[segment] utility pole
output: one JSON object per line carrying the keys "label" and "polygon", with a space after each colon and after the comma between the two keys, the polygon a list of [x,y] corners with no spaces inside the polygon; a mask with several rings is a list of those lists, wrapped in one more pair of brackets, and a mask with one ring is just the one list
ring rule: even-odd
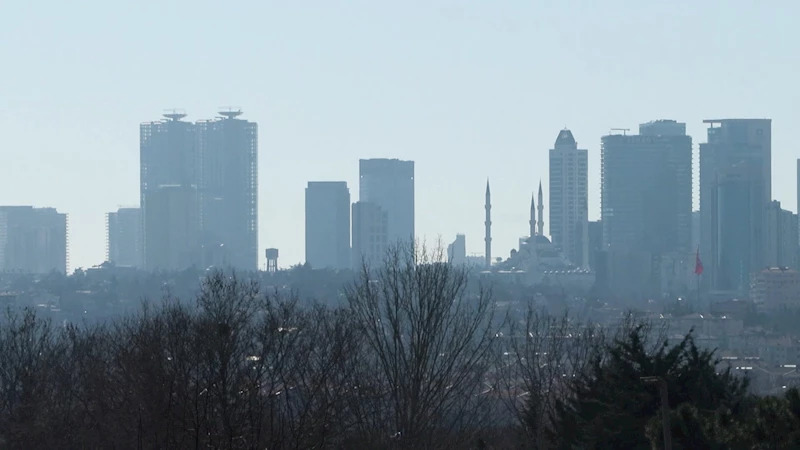
{"label": "utility pole", "polygon": [[662,378],[657,376],[651,376],[647,377],[641,377],[640,380],[646,384],[658,384],[661,398],[661,410],[664,441],[664,450],[672,450],[671,434],[670,413],[668,398],[668,389],[666,381]]}

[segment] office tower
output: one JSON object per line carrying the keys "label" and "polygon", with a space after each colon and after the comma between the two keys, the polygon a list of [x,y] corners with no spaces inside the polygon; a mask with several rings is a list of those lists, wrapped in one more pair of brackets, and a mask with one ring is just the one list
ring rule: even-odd
{"label": "office tower", "polygon": [[54,271],[66,274],[68,269],[68,239],[67,214],[60,213],[54,208],[35,208],[31,206],[1,206],[0,211],[0,270],[39,274],[45,274]]}
{"label": "office tower", "polygon": [[363,159],[359,161],[360,167],[359,201],[373,203],[381,208],[388,218],[388,242],[393,245],[400,241],[407,243],[413,243],[415,234],[414,225],[414,162],[395,159]]}
{"label": "office tower", "polygon": [[365,265],[370,268],[378,267],[386,260],[389,243],[388,231],[389,227],[389,215],[376,203],[360,201],[352,204],[352,269],[360,271]]}
{"label": "office tower", "polygon": [[[631,286],[643,282],[636,291],[649,290],[649,294],[658,294],[662,281],[654,279],[661,270],[657,267],[662,256],[671,254],[675,257],[688,254],[691,240],[692,176],[692,140],[685,133],[685,124],[669,120],[661,120],[640,125],[640,135],[611,135],[602,137],[601,172],[601,218],[604,248],[608,251],[612,278],[622,274]],[[622,280],[616,280],[614,284],[622,284]]]}
{"label": "office tower", "polygon": [[[700,199],[701,229],[700,250],[705,270],[704,283],[706,288],[719,289],[737,284],[731,280],[730,270],[742,270],[730,267],[730,249],[724,249],[720,226],[724,226],[724,221],[718,216],[723,213],[715,203],[715,191],[718,181],[729,178],[727,173],[733,166],[738,166],[735,172],[739,178],[745,177],[749,184],[747,189],[741,188],[737,191],[749,195],[739,200],[736,207],[724,212],[738,211],[738,216],[728,216],[729,219],[748,226],[748,233],[738,245],[748,250],[746,259],[748,263],[744,270],[749,274],[763,269],[765,260],[765,234],[767,206],[771,200],[771,119],[724,119],[720,120],[705,120],[711,126],[707,131],[707,143],[700,143]],[[728,273],[718,278],[715,274],[717,270],[723,270],[722,265]],[[718,280],[721,284],[715,285],[713,280]],[[740,179],[739,184],[745,183]]]}
{"label": "office tower", "polygon": [[774,200],[768,205],[766,239],[766,266],[770,267],[789,268],[797,268],[798,234],[797,236],[798,222],[797,215],[788,210],[782,209],[779,201]]}
{"label": "office tower", "polygon": [[[640,135],[611,135],[602,137],[601,174],[601,212],[603,228],[604,244],[609,247],[641,248],[655,254],[674,251],[688,251],[691,238],[691,166],[692,156],[691,137],[684,135],[685,125],[670,121],[659,121],[640,125]],[[665,130],[671,131],[675,134],[652,134]],[[667,127],[670,123],[675,127]]]}
{"label": "office tower", "polygon": [[488,178],[487,181],[485,195],[485,264],[486,268],[490,268],[492,263],[491,246],[492,237],[491,236],[491,196]]}
{"label": "office tower", "polygon": [[[796,198],[797,204],[797,208],[796,210],[798,215],[800,215],[800,159],[797,159],[796,183],[797,196]],[[800,241],[800,223],[798,229],[798,237]]]}
{"label": "office tower", "polygon": [[741,294],[749,293],[750,277],[756,262],[761,263],[765,258],[758,258],[759,244],[753,238],[755,229],[760,227],[761,218],[754,217],[750,214],[754,204],[760,203],[760,167],[744,161],[716,172],[709,201],[702,208],[711,208],[716,212],[711,216],[714,239],[711,244],[714,256],[705,262],[704,269],[709,265],[714,270],[707,274],[711,277],[711,286],[714,290],[735,292]]}
{"label": "office tower", "polygon": [[220,118],[196,122],[196,142],[200,168],[198,189],[201,227],[202,264],[235,268],[241,270],[253,271],[258,269],[258,210],[257,206],[258,176],[258,128],[256,123],[240,119],[241,111],[221,111]]}
{"label": "office tower", "polygon": [[350,193],[346,182],[309,182],[305,191],[305,247],[306,263],[310,264],[312,268],[324,268],[343,269],[351,266],[350,241]]}
{"label": "office tower", "polygon": [[588,151],[584,149],[578,149],[577,143],[570,130],[564,129],[559,132],[553,148],[549,152],[549,201],[550,233],[553,244],[561,248],[562,252],[572,263],[581,265],[582,261],[576,258],[583,252],[576,245],[576,241],[579,237],[576,230],[582,229],[582,222],[588,222],[588,214],[585,207],[588,203]]}
{"label": "office tower", "polygon": [[149,270],[160,269],[180,270],[200,263],[199,233],[200,227],[200,214],[198,190],[200,167],[194,125],[180,120],[186,115],[181,113],[164,114],[165,119],[157,122],[144,123],[140,125],[140,195],[143,230],[143,251],[144,267]]}
{"label": "office tower", "polygon": [[448,262],[454,265],[462,265],[467,263],[465,236],[464,234],[457,234],[456,239],[452,243],[448,245],[447,252],[448,258]]}
{"label": "office tower", "polygon": [[140,208],[120,208],[115,212],[109,212],[106,216],[107,238],[107,251],[106,260],[119,266],[142,268],[142,221]]}

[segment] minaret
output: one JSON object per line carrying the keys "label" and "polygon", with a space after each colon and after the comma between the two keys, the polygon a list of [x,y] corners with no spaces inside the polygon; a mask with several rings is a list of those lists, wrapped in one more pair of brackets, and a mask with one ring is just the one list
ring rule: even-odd
{"label": "minaret", "polygon": [[488,177],[487,180],[485,195],[485,263],[487,268],[491,268],[491,197]]}
{"label": "minaret", "polygon": [[543,198],[542,185],[540,180],[538,192],[538,235],[544,236],[544,231],[543,233],[544,225],[543,213],[544,211]]}
{"label": "minaret", "polygon": [[534,193],[532,192],[530,208],[529,232],[529,237],[533,238],[535,236],[536,218],[536,212],[534,198]]}

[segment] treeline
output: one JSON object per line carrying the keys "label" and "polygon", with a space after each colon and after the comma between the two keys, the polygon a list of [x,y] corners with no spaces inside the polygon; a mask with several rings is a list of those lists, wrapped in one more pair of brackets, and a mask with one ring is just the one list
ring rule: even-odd
{"label": "treeline", "polygon": [[0,448],[21,449],[327,449],[466,449],[659,448],[663,439],[658,388],[642,382],[642,377],[658,377],[667,383],[672,422],[673,448],[712,449],[794,448],[800,441],[800,395],[792,389],[783,397],[755,398],[747,393],[747,382],[720,368],[712,352],[696,348],[690,334],[679,343],[669,343],[660,329],[628,319],[610,328],[527,311],[522,317],[497,308],[491,289],[469,289],[465,269],[440,262],[442,252],[400,248],[392,250],[379,270],[363,270],[360,277],[343,291],[347,308],[300,307],[296,298],[262,291],[258,282],[218,271],[205,279],[194,305],[169,296],[157,305],[145,304],[139,313],[102,326],[61,326],[36,317],[32,311],[10,311],[0,326]]}

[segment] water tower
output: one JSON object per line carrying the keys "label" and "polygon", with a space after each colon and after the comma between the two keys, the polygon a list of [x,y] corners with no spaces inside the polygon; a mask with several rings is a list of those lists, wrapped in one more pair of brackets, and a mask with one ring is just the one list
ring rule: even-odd
{"label": "water tower", "polygon": [[277,270],[277,262],[279,254],[279,250],[276,248],[267,248],[265,254],[266,252],[266,259],[267,263],[266,270],[269,273],[275,273]]}

